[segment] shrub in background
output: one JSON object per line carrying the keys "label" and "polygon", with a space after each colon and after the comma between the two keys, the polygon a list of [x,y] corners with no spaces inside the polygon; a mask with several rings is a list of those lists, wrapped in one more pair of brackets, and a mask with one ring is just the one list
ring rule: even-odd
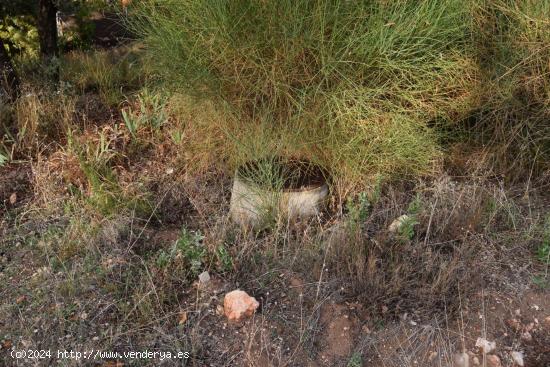
{"label": "shrub in background", "polygon": [[494,164],[498,169],[510,174],[512,179],[524,176],[526,172],[533,174],[532,170],[547,169],[550,161],[550,62],[550,1],[529,1],[491,0],[480,3],[476,10],[477,18],[476,48],[481,71],[482,100],[475,115],[477,126],[469,131],[485,145],[490,147]]}

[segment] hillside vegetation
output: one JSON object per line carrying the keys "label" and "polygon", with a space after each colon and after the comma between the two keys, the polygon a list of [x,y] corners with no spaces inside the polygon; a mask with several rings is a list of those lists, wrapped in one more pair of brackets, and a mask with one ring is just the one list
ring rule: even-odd
{"label": "hillside vegetation", "polygon": [[[511,352],[523,352],[526,367],[549,366],[550,320],[550,0],[475,0],[369,1],[223,0],[134,1],[124,10],[100,0],[65,3],[77,12],[75,25],[60,37],[60,56],[45,60],[37,52],[36,26],[32,15],[3,16],[0,35],[21,82],[17,99],[0,94],[0,360],[14,366],[33,363],[9,358],[9,350],[38,349],[126,351],[137,350],[189,351],[187,360],[141,361],[107,357],[92,361],[64,360],[65,365],[314,366],[462,366],[455,359],[468,351],[471,365],[497,356],[504,367],[516,365]],[[293,223],[275,216],[263,230],[240,228],[228,215],[235,169],[250,161],[273,162],[282,157],[315,162],[327,176],[331,197],[325,210],[316,217]],[[244,324],[232,325],[220,313],[224,293],[239,287],[257,299],[261,307]],[[497,342],[497,349],[483,354],[475,344],[479,336]],[[101,38],[113,28],[123,28],[129,40]],[[206,270],[211,278],[205,288],[197,277]],[[35,362],[43,366],[61,363],[55,357]]]}

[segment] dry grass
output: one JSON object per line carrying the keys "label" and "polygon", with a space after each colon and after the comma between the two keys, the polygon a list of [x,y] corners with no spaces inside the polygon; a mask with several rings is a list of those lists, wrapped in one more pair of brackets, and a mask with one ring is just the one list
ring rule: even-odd
{"label": "dry grass", "polygon": [[[149,73],[137,67],[129,50],[67,55],[61,69],[64,90],[58,94],[28,78],[24,95],[16,103],[1,110],[10,125],[0,147],[11,160],[0,171],[0,285],[0,339],[11,339],[14,344],[69,349],[132,350],[150,348],[191,351],[190,365],[259,365],[300,366],[317,360],[327,349],[331,321],[343,315],[326,315],[326,309],[346,308],[349,312],[352,345],[330,364],[343,366],[381,354],[377,364],[391,366],[412,366],[426,361],[435,348],[438,363],[448,364],[466,336],[456,320],[469,310],[481,289],[512,298],[531,290],[548,288],[548,263],[535,256],[548,241],[548,181],[544,174],[547,65],[542,62],[548,40],[540,31],[546,7],[529,9],[494,1],[499,6],[483,16],[489,34],[498,13],[517,26],[510,35],[500,28],[496,45],[514,44],[522,54],[494,76],[469,59],[453,53],[444,79],[430,73],[428,88],[419,91],[396,80],[387,85],[392,101],[386,99],[381,87],[373,91],[339,89],[324,96],[339,118],[330,120],[316,106],[285,125],[272,116],[238,114],[215,99],[199,99],[183,93],[169,95],[148,87],[129,95]],[[302,155],[333,168],[331,203],[323,215],[294,225],[278,222],[262,233],[245,233],[227,218],[232,172],[240,163],[260,154]],[[441,110],[450,111],[444,118],[460,122],[472,103],[483,106],[470,133],[484,131],[478,137],[490,146],[482,147],[462,141],[443,153],[440,131],[426,123]],[[260,313],[241,328],[226,325],[216,310],[225,291],[239,287],[247,290],[262,302]],[[511,187],[500,175],[495,152],[516,158],[502,163],[527,179]],[[288,65],[282,64],[272,72],[289,83],[310,74],[284,74],[285,67],[304,61],[299,57]],[[198,289],[195,284],[197,273],[206,269],[213,277],[212,289]],[[401,230],[389,232],[390,223],[405,213],[409,218]],[[284,119],[285,93],[273,103]],[[403,172],[422,172],[428,175],[391,180]],[[106,112],[90,116],[98,99]],[[481,78],[487,78],[484,88],[468,88]],[[395,346],[394,352],[381,353],[385,343]],[[516,108],[525,97],[530,101],[529,108]],[[259,92],[274,93],[274,83]],[[384,34],[389,37],[395,31],[390,24]],[[233,55],[234,66],[245,62]],[[417,75],[407,68],[402,75]],[[368,97],[372,104],[360,104]],[[490,89],[502,92],[491,96]]]}

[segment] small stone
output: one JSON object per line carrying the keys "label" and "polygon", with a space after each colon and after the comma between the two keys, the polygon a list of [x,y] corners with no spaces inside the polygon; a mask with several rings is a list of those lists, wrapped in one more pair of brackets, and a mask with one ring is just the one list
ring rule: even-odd
{"label": "small stone", "polygon": [[496,349],[496,342],[492,342],[487,340],[487,339],[482,338],[478,338],[475,345],[477,347],[485,354],[491,353],[492,351]]}
{"label": "small stone", "polygon": [[438,356],[438,352],[434,351],[432,351],[428,356],[428,361],[431,362]]}
{"label": "small stone", "polygon": [[529,342],[533,340],[532,336],[530,332],[527,331],[521,334],[521,339],[527,342]]}
{"label": "small stone", "polygon": [[476,356],[475,355],[472,359],[474,367],[475,366],[479,366],[480,364],[479,358]]}
{"label": "small stone", "polygon": [[461,352],[463,353],[457,353],[453,355],[453,359],[454,365],[456,367],[469,367],[469,357],[467,353],[465,352]]}
{"label": "small stone", "polygon": [[255,298],[250,296],[245,292],[241,290],[235,290],[230,292],[225,295],[224,304],[224,312],[226,317],[231,321],[241,321],[243,318],[251,316],[256,310],[259,306],[259,302]]}
{"label": "small stone", "polygon": [[497,355],[487,355],[486,359],[487,365],[487,367],[502,367],[502,365],[500,359]]}
{"label": "small stone", "polygon": [[543,325],[549,330],[550,330],[550,316],[546,316],[548,317],[545,317],[543,321]]}
{"label": "small stone", "polygon": [[398,232],[407,221],[409,218],[409,216],[405,214],[403,215],[402,215],[393,221],[388,228],[388,230],[390,233],[394,233]]}
{"label": "small stone", "polygon": [[524,360],[523,353],[518,351],[512,351],[511,354],[512,359],[517,366],[524,366]]}
{"label": "small stone", "polygon": [[510,319],[506,321],[506,322],[513,330],[517,332],[521,330],[522,326],[522,324],[516,319]]}
{"label": "small stone", "polygon": [[199,284],[202,285],[206,285],[210,280],[211,279],[208,271],[205,271],[198,275],[199,280]]}

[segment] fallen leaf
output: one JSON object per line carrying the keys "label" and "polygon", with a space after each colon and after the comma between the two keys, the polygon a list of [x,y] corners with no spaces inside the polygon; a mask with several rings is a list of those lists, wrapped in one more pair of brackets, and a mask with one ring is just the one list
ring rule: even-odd
{"label": "fallen leaf", "polygon": [[16,299],[16,303],[19,304],[25,301],[26,300],[26,296],[24,295],[21,296]]}
{"label": "fallen leaf", "polygon": [[183,325],[187,320],[187,312],[185,311],[181,311],[179,314],[178,320],[178,324],[181,325]]}
{"label": "fallen leaf", "polygon": [[1,344],[1,348],[4,349],[10,349],[12,346],[12,341],[8,339],[4,340],[3,340]]}
{"label": "fallen leaf", "polygon": [[9,200],[10,204],[12,204],[12,205],[16,203],[17,199],[17,195],[15,192],[10,195]]}

